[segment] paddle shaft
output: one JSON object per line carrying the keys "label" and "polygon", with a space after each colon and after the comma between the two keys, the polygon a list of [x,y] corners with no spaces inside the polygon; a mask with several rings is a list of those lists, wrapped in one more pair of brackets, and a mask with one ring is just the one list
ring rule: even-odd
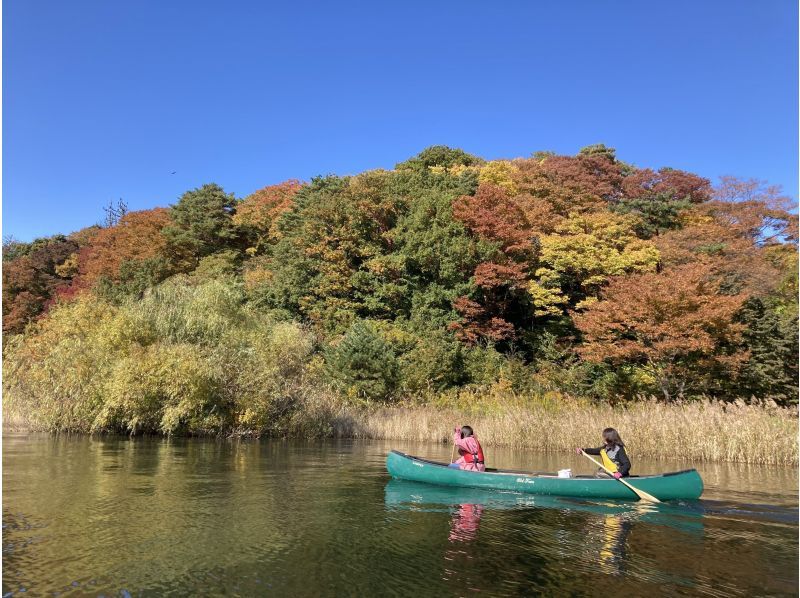
{"label": "paddle shaft", "polygon": [[[615,478],[629,488],[641,499],[646,501],[658,503],[661,502],[660,500],[650,494],[636,488],[622,478]],[[613,473],[609,470],[600,462],[581,450],[581,454],[588,458],[598,466],[608,473],[613,476]]]}

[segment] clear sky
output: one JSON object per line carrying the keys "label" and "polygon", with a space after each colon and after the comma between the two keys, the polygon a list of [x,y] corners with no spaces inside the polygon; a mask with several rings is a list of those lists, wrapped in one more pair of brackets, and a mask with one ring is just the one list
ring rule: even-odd
{"label": "clear sky", "polygon": [[394,2],[216,1],[3,0],[3,233],[23,240],[78,229],[101,220],[103,205],[122,197],[133,210],[171,204],[186,190],[213,181],[241,197],[267,184],[328,173],[347,174],[396,164],[431,144],[448,144],[487,158],[526,156],[539,149],[573,154],[582,146],[599,142],[616,147],[620,158],[642,166],[683,168],[713,178],[723,173],[766,179],[797,197],[798,133],[797,3],[793,0],[672,0],[665,2],[574,0],[567,2],[440,0]]}

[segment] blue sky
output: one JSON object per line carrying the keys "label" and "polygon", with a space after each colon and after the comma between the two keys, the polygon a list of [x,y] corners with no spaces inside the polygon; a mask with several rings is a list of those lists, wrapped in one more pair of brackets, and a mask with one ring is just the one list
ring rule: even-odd
{"label": "blue sky", "polygon": [[617,148],[619,157],[641,166],[673,166],[714,178],[724,173],[759,178],[782,185],[796,199],[798,154],[797,3],[790,0],[636,2],[632,1],[510,2],[268,2],[4,0],[3,9],[3,234],[22,239],[76,230],[101,220],[103,205],[122,197],[133,210],[171,204],[186,190],[213,181],[242,197],[267,184],[328,173],[344,174],[394,165],[433,143],[457,146],[486,158],[526,156],[539,149],[570,153],[598,141]]}

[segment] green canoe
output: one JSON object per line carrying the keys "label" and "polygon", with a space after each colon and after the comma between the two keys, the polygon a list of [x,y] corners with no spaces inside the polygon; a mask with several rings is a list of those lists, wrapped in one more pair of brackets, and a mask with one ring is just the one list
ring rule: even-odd
{"label": "green canoe", "polygon": [[[596,478],[592,476],[579,476],[571,478],[560,478],[555,474],[525,472],[487,468],[486,472],[477,472],[450,468],[445,464],[424,459],[393,450],[387,455],[387,471],[395,478],[440,485],[507,490],[535,494],[571,497],[625,499],[634,500],[638,498],[634,492],[618,481],[610,478]],[[657,475],[633,476],[625,479],[633,486],[655,496],[658,500],[696,499],[701,496],[703,489],[702,479],[695,469]]]}

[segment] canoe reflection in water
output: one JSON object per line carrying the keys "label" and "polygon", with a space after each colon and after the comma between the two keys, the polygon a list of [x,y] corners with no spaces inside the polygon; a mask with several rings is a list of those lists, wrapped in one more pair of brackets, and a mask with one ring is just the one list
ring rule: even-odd
{"label": "canoe reflection in water", "polygon": [[[454,506],[479,506],[481,510],[514,510],[544,513],[583,513],[596,516],[587,521],[596,521],[598,517],[616,517],[625,522],[638,522],[666,527],[695,536],[701,537],[703,533],[703,507],[695,501],[657,504],[601,499],[581,499],[541,495],[524,494],[498,490],[444,486],[403,480],[391,479],[385,486],[385,508],[425,512],[451,512]],[[465,521],[469,521],[469,514],[465,511]]]}
{"label": "canoe reflection in water", "polygon": [[[524,575],[534,575],[558,562],[566,562],[604,577],[630,576],[656,583],[658,571],[643,572],[631,564],[632,554],[641,558],[641,548],[668,543],[679,553],[691,546],[701,546],[704,538],[703,507],[694,501],[670,504],[635,503],[628,501],[576,499],[472,488],[451,487],[394,479],[385,485],[385,507],[389,510],[447,514],[449,521],[445,562],[444,578],[463,588],[481,587],[480,575],[493,575],[480,566],[497,556],[493,545],[481,540],[491,538],[503,527],[520,549],[514,557],[519,571],[529,571]],[[693,587],[692,580],[672,573],[670,583]],[[678,534],[664,534],[665,527]]]}

